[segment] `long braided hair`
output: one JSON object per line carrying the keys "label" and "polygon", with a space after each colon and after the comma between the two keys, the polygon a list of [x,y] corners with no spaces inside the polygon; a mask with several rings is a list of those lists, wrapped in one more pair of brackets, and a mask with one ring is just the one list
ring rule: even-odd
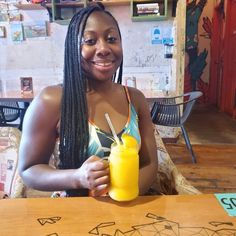
{"label": "long braided hair", "polygon": [[[86,72],[83,71],[82,64],[81,47],[83,34],[87,20],[91,13],[95,11],[101,11],[111,16],[117,26],[120,35],[118,24],[111,14],[104,9],[103,5],[99,4],[94,4],[80,10],[79,12],[74,15],[69,24],[65,42],[64,69],[64,75],[61,108],[60,137],[60,145],[59,149],[60,153],[60,163],[59,168],[64,169],[79,168],[87,158],[87,150],[89,139],[88,118],[88,114],[86,94],[87,89],[86,76]],[[121,84],[122,78],[123,63],[122,62],[118,70],[119,71],[118,76],[114,75],[112,81]]]}

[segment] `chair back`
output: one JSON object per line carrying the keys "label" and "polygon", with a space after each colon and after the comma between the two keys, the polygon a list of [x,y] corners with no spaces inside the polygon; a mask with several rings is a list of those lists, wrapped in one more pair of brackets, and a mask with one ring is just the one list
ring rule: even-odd
{"label": "chair back", "polygon": [[[26,110],[25,108],[20,108],[17,102],[0,102],[0,126],[3,127],[16,127],[20,129],[21,129],[24,115]],[[13,122],[18,120],[19,118],[19,122]]]}
{"label": "chair back", "polygon": [[194,91],[184,94],[184,101],[186,101],[186,103],[184,103],[184,109],[183,114],[181,118],[181,122],[182,124],[186,121],[189,116],[196,101],[201,95],[202,97],[202,92],[198,91]]}
{"label": "chair back", "polygon": [[161,98],[154,102],[153,106],[151,110],[151,115],[153,123],[156,124],[166,126],[178,126],[180,122],[180,107],[178,106],[176,106],[176,102],[175,98]]}
{"label": "chair back", "polygon": [[173,97],[158,98],[154,103],[152,108],[151,111],[151,115],[153,123],[159,125],[165,126],[178,127],[182,125],[186,120],[190,114],[194,104],[196,101],[196,99],[202,95],[202,92],[198,91],[192,91],[194,92],[187,93],[179,96]]}
{"label": "chair back", "polygon": [[[4,120],[5,118],[6,122],[10,122],[14,121],[18,119],[20,115],[20,110],[14,108],[19,108],[19,106],[17,102],[0,102],[1,112],[2,113],[4,114]],[[13,107],[13,109],[9,108],[6,107]]]}

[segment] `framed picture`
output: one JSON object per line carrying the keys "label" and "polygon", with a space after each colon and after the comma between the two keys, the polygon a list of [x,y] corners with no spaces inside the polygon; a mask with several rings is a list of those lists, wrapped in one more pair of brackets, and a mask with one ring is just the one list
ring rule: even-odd
{"label": "framed picture", "polygon": [[0,26],[0,38],[5,38],[6,37],[6,33],[5,26]]}
{"label": "framed picture", "polygon": [[21,93],[33,93],[33,82],[32,77],[22,77],[20,78],[21,84]]}
{"label": "framed picture", "polygon": [[12,41],[15,42],[19,42],[23,41],[23,30],[22,23],[16,22],[10,24],[11,29],[11,33]]}
{"label": "framed picture", "polygon": [[32,38],[47,37],[47,26],[46,21],[37,21],[33,22],[27,22],[23,24],[24,30],[24,34],[25,38]]}

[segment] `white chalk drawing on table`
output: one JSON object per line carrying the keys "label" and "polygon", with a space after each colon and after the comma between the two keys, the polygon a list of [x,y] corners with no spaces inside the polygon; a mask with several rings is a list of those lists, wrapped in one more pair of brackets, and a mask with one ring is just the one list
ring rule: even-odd
{"label": "white chalk drawing on table", "polygon": [[[192,227],[180,226],[178,222],[170,221],[164,218],[151,213],[149,213],[145,216],[148,218],[156,220],[155,221],[147,224],[143,224],[139,225],[131,226],[131,230],[124,232],[122,230],[118,229],[111,233],[109,227],[115,225],[115,222],[107,222],[101,223],[88,232],[88,233],[92,235],[111,236],[121,236],[140,235],[138,236],[147,235],[158,235],[162,236],[163,235],[175,236],[226,236],[224,235],[231,236],[236,236],[236,228],[226,228],[226,226],[234,226],[232,222],[220,222],[214,221],[208,223],[215,228],[201,227]],[[222,227],[223,228],[219,228],[219,226]]]}

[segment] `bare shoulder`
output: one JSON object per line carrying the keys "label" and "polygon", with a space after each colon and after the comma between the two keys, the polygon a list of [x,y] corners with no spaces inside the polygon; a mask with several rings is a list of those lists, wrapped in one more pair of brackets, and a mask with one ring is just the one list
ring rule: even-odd
{"label": "bare shoulder", "polygon": [[40,92],[36,98],[42,102],[47,102],[45,103],[50,104],[59,105],[61,103],[62,91],[62,87],[60,85],[56,85],[54,86],[50,86],[46,87]]}
{"label": "bare shoulder", "polygon": [[61,111],[61,107],[62,87],[60,86],[48,86],[50,87],[45,87],[34,99],[27,110],[27,114],[26,114],[29,119],[26,120],[31,120],[30,123],[44,124],[45,126],[45,123],[50,124],[54,126],[57,124],[60,118]]}
{"label": "bare shoulder", "polygon": [[141,91],[137,89],[132,87],[128,87],[128,89],[131,100],[132,103],[136,109],[136,111],[138,111],[143,108],[142,107],[147,105],[146,99],[144,95]]}

